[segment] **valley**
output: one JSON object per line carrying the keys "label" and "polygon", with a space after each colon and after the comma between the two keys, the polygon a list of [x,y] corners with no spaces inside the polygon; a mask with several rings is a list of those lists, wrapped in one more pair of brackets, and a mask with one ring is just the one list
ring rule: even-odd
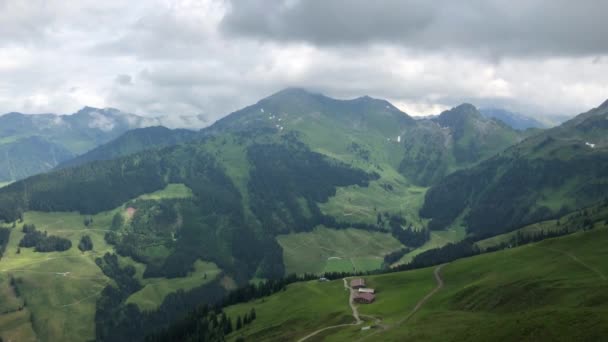
{"label": "valley", "polygon": [[[224,308],[226,317],[247,317],[254,307],[258,317],[227,336],[231,340],[243,336],[248,340],[297,340],[318,331],[310,340],[376,339],[439,339],[423,319],[429,315],[454,336],[469,339],[469,327],[482,320],[515,319],[485,295],[489,288],[518,292],[508,280],[525,282],[533,272],[517,274],[515,264],[503,264],[504,279],[490,266],[497,262],[496,255],[527,255],[533,245],[567,240],[571,236],[602,233],[608,215],[602,192],[587,189],[603,185],[602,165],[590,161],[602,160],[605,151],[597,130],[585,130],[587,123],[605,115],[605,105],[553,129],[519,131],[479,113],[473,105],[463,104],[432,118],[414,120],[384,100],[363,97],[350,100],[338,100],[299,89],[287,89],[231,114],[199,132],[153,128],[136,129],[61,165],[55,170],[14,182],[0,189],[0,245],[3,251],[0,261],[0,294],[7,302],[0,316],[0,336],[32,340],[126,340],[128,336],[161,333],[188,312],[200,310],[202,304],[218,305],[243,290],[242,297]],[[513,178],[546,183],[540,192],[526,193],[536,200],[532,214],[520,210],[521,202],[501,202],[510,219],[494,224],[482,224],[486,214],[500,209],[483,205],[493,191],[506,199],[513,194],[501,190]],[[358,308],[363,323],[355,327],[342,280],[355,274],[364,275],[370,286],[380,289],[377,301]],[[560,162],[560,169],[581,172],[589,177],[570,177],[568,182],[539,180],[533,176],[538,164]],[[544,252],[554,252],[600,275],[603,271],[573,251],[547,246]],[[242,299],[267,286],[273,290],[248,302]],[[576,151],[581,140],[597,142],[592,149]],[[482,340],[496,332],[483,330],[470,338]],[[467,309],[475,300],[488,301],[478,310]],[[290,283],[285,292],[273,287],[278,280]],[[573,193],[586,204],[574,205]],[[326,275],[333,281],[309,281]],[[588,165],[584,173],[575,164]],[[476,285],[474,294],[464,290]]]}
{"label": "valley", "polygon": [[348,341],[559,342],[608,340],[608,46],[608,1],[303,1],[299,0],[43,1],[0,0],[0,342],[337,342]]}

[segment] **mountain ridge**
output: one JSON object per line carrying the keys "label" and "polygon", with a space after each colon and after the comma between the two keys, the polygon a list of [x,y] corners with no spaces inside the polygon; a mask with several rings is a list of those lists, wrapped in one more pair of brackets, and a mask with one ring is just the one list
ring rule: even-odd
{"label": "mountain ridge", "polygon": [[504,232],[522,225],[551,217],[586,206],[603,199],[608,188],[608,139],[608,108],[600,106],[577,116],[561,125],[532,136],[474,167],[451,174],[436,184],[427,193],[420,215],[433,219],[433,225],[437,227],[446,227],[463,212],[467,212],[465,220],[470,232],[481,236],[498,232]]}

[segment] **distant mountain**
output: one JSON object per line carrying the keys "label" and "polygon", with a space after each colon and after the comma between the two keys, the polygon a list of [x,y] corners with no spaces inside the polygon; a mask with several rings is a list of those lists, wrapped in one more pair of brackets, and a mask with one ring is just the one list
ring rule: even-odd
{"label": "distant mountain", "polygon": [[409,178],[420,184],[427,185],[432,184],[453,171],[470,166],[497,153],[522,140],[527,134],[515,130],[501,122],[486,118],[473,106],[469,104],[463,104],[433,117],[418,120],[416,128],[403,138],[406,151],[405,155],[398,169]]}
{"label": "distant mountain", "polygon": [[499,120],[505,123],[511,127],[518,130],[525,130],[531,128],[547,128],[546,124],[535,119],[521,114],[498,108],[483,108],[479,110],[482,115],[488,118],[494,118]]}
{"label": "distant mountain", "polygon": [[608,101],[598,107],[559,126],[533,136],[470,169],[457,172],[446,177],[428,191],[421,214],[433,219],[432,226],[439,228],[447,226],[464,212],[469,232],[479,235],[493,235],[514,229],[523,225],[545,219],[589,205],[605,198],[608,193]]}
{"label": "distant mountain", "polygon": [[[173,127],[183,124],[193,128],[205,125],[205,118],[201,116],[185,117],[162,117],[148,118],[110,108],[101,109],[89,107],[85,107],[72,115],[10,113],[0,116],[0,149],[8,151],[28,151],[34,156],[43,156],[50,146],[63,149],[67,153],[62,153],[52,157],[38,159],[34,157],[29,160],[28,168],[16,168],[8,169],[16,159],[8,155],[3,156],[6,160],[0,168],[0,182],[17,180],[41,172],[45,172],[72,157],[81,154],[118,137],[127,131],[132,129],[166,124]],[[31,137],[38,137],[37,144],[33,145],[30,140],[23,140]],[[30,143],[25,146],[18,146],[23,143]],[[36,146],[41,149],[35,151]],[[44,146],[43,141],[49,146]]]}
{"label": "distant mountain", "polygon": [[62,162],[71,158],[75,155],[62,146],[48,141],[43,138],[36,136],[32,136],[18,139],[14,141],[0,144],[0,180],[4,181],[20,179],[30,175],[45,172]]}
{"label": "distant mountain", "polygon": [[[374,206],[388,214],[403,216],[403,222],[412,222],[424,229],[424,223],[418,220],[416,207],[403,209],[402,201],[420,202],[423,193],[412,183],[432,183],[452,170],[470,166],[520,140],[522,134],[505,125],[482,117],[473,105],[461,105],[431,120],[416,121],[386,101],[365,96],[350,100],[338,100],[299,89],[287,89],[231,114],[198,134],[181,131],[173,131],[159,127],[135,130],[62,166],[75,166],[14,183],[0,190],[0,217],[11,221],[23,210],[70,211],[92,214],[111,209],[141,194],[161,189],[171,183],[185,183],[193,192],[200,210],[187,212],[208,230],[234,229],[238,226],[255,233],[245,265],[235,266],[233,256],[243,254],[241,250],[229,252],[235,242],[227,236],[218,235],[209,241],[223,248],[206,256],[246,278],[258,272],[276,275],[283,272],[282,258],[269,243],[276,235],[310,230],[321,223],[330,227],[341,227],[344,221],[364,227],[382,225]],[[181,243],[189,245],[192,241],[178,241],[167,254],[168,260],[150,259],[150,274],[178,272],[168,266],[185,259],[179,270],[186,270],[199,253],[183,255],[183,250],[173,248]],[[218,222],[209,227],[204,218],[210,215]],[[338,197],[327,203],[336,193],[338,187],[344,187]],[[440,166],[439,171],[434,170],[433,162]],[[417,173],[431,175],[418,178]]]}
{"label": "distant mountain", "polygon": [[145,150],[165,147],[193,140],[201,135],[197,132],[184,129],[178,129],[172,130],[162,126],[152,126],[154,127],[140,128],[128,131],[119,137],[109,142],[99,146],[88,152],[75,158],[66,161],[57,166],[60,168],[71,167],[94,161],[103,160],[108,160],[125,156]]}

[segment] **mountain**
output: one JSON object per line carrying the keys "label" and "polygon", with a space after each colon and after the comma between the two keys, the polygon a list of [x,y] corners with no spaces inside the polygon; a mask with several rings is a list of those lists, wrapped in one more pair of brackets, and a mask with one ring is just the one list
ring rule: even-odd
{"label": "mountain", "polygon": [[[354,312],[349,305],[349,294],[341,277],[330,281],[319,281],[315,279],[287,284],[270,294],[250,296],[250,300],[236,300],[222,309],[222,316],[231,319],[233,329],[217,332],[228,340],[296,341],[312,335],[308,340],[348,341],[354,338],[372,341],[561,341],[602,340],[608,331],[606,291],[605,285],[608,266],[604,261],[608,254],[605,246],[608,241],[608,225],[604,208],[603,217],[592,230],[518,247],[461,259],[442,265],[402,272],[383,274],[363,275],[366,285],[377,290],[373,304],[356,304],[360,324],[353,316]],[[198,308],[156,336],[155,341],[192,340],[212,331],[213,326],[202,324],[211,318],[208,310]],[[255,318],[237,328],[233,323],[244,318]]]}
{"label": "mountain", "polygon": [[[90,288],[100,288],[78,316],[78,324],[61,331],[47,331],[58,340],[89,339],[120,341],[126,336],[142,336],[135,332],[124,334],[125,330],[142,328],[129,322],[157,322],[157,328],[202,302],[214,303],[232,288],[262,279],[278,279],[290,273],[317,273],[327,271],[365,271],[377,269],[430,248],[462,239],[461,233],[430,232],[418,215],[427,189],[420,185],[437,183],[443,174],[479,163],[484,158],[522,139],[522,133],[496,121],[485,119],[470,105],[460,106],[433,120],[418,122],[384,100],[365,97],[342,101],[299,89],[287,89],[233,113],[198,133],[196,138],[175,139],[176,132],[157,128],[133,131],[91,153],[73,165],[18,181],[0,189],[0,220],[16,224],[4,257],[0,262],[4,270],[19,266],[27,256],[32,271],[44,272],[42,254],[25,247],[18,253],[18,240],[24,237],[23,224],[34,224],[47,232],[43,242],[69,240],[76,247],[87,234],[93,243],[93,250],[83,254],[77,251],[53,252],[61,256],[75,256],[68,269],[87,271],[79,286],[71,282],[56,286],[72,286],[86,297]],[[19,286],[36,318],[57,322],[75,321],[72,311],[49,314],[35,304],[47,301],[70,303],[73,299],[64,288],[33,291],[35,279],[27,272]],[[432,165],[424,158],[433,158],[445,168],[431,177],[417,178],[408,160],[414,156],[421,165]],[[151,141],[166,141],[168,146],[135,152]],[[59,273],[69,265],[58,259],[56,267]],[[429,145],[434,153],[423,153]],[[431,174],[431,166],[420,170]],[[158,316],[150,310],[159,308]]]}
{"label": "mountain", "polygon": [[525,130],[531,128],[547,128],[547,125],[533,118],[524,115],[519,113],[509,111],[504,109],[496,108],[480,108],[480,113],[484,116],[488,118],[494,118],[499,120],[505,123],[511,127],[518,130]]}
{"label": "mountain", "polygon": [[400,164],[399,169],[405,176],[422,185],[431,185],[446,175],[456,170],[468,167],[495,154],[524,139],[527,133],[523,133],[515,130],[503,123],[495,120],[486,118],[473,106],[469,104],[463,104],[446,111],[435,117],[418,120],[415,129],[403,138],[405,149],[405,156]]}
{"label": "mountain", "polygon": [[545,219],[589,205],[606,197],[608,190],[608,101],[599,107],[579,115],[566,123],[533,136],[472,168],[456,172],[444,178],[427,192],[421,215],[432,219],[432,226],[436,228],[445,227],[462,214],[469,232],[480,236],[491,235],[508,231],[523,225]]}
{"label": "mountain", "polygon": [[172,130],[162,126],[152,126],[154,127],[141,128],[130,130],[117,138],[97,147],[86,153],[66,161],[58,165],[57,168],[61,168],[77,166],[89,162],[101,160],[109,160],[125,156],[149,149],[166,147],[193,140],[200,136],[198,132],[184,129],[178,129]]}
{"label": "mountain", "polygon": [[[102,109],[89,107],[85,107],[72,115],[10,113],[0,116],[0,148],[6,151],[27,151],[35,157],[28,159],[28,168],[16,168],[11,164],[15,157],[5,156],[6,161],[0,170],[0,182],[14,181],[38,173],[48,171],[70,158],[84,153],[98,146],[106,143],[120,136],[131,129],[162,125],[173,127],[181,125],[191,128],[199,128],[206,125],[206,118],[201,116],[159,117],[149,118],[123,112],[116,109],[108,108]],[[51,155],[38,159],[38,156],[45,156],[50,149],[62,149],[65,153]],[[37,144],[33,145],[30,140],[24,139],[34,137],[39,139]]]}
{"label": "mountain", "polygon": [[36,136],[20,138],[13,141],[0,144],[0,180],[5,181],[24,178],[30,175],[45,172],[51,169],[56,165],[73,157],[75,155],[62,146],[48,141],[43,138]]}
{"label": "mountain", "polygon": [[[0,167],[0,181],[13,181],[35,174],[48,171],[63,162],[94,147],[112,140],[130,129],[150,124],[147,119],[113,109],[99,109],[86,107],[72,115],[34,114],[10,113],[0,116],[0,149],[6,151],[3,155],[5,160]],[[24,161],[24,157],[13,155],[11,151],[27,152],[31,157]],[[15,167],[17,162],[25,167]]]}

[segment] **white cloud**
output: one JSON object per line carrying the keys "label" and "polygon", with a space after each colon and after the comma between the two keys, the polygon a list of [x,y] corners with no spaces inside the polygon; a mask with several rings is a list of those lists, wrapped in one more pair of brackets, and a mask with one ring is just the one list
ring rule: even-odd
{"label": "white cloud", "polygon": [[[555,22],[533,27],[523,16],[516,28],[517,16],[493,26],[494,31],[467,36],[466,28],[435,22],[419,37],[394,38],[416,29],[409,26],[394,34],[383,31],[392,28],[378,21],[379,29],[358,40],[351,36],[329,35],[324,41],[317,33],[304,31],[295,20],[290,31],[281,36],[274,30],[284,24],[281,16],[263,32],[254,31],[251,35],[227,33],[225,16],[245,10],[243,4],[225,0],[128,2],[114,0],[70,3],[55,1],[12,2],[0,0],[0,22],[11,25],[0,29],[0,113],[14,111],[71,113],[84,106],[113,107],[129,112],[153,116],[167,114],[174,116],[173,125],[179,125],[181,115],[201,115],[206,120],[213,120],[288,86],[304,87],[340,98],[350,98],[365,95],[387,99],[410,114],[432,114],[463,102],[469,102],[481,106],[500,106],[538,116],[578,113],[597,105],[608,97],[608,61],[600,47],[594,50],[590,45],[597,37],[587,37],[578,50],[575,41],[588,32],[586,26],[559,38],[542,31],[534,36],[544,50],[531,53],[517,53],[517,49],[506,49],[514,42],[500,35],[500,24],[512,36],[514,31],[529,29],[544,30]],[[457,48],[441,49],[439,41],[418,42],[420,37],[439,37],[441,31],[459,38]],[[489,52],[466,46],[490,38],[504,40]],[[384,10],[365,12],[365,2],[353,2],[349,13],[355,17],[364,13],[371,18]],[[461,22],[475,27],[483,19],[462,9]],[[415,13],[417,18],[442,18],[447,13],[433,14],[424,5]],[[297,10],[303,2],[293,1],[282,5],[281,13]],[[568,53],[552,54],[560,39],[566,39]],[[607,23],[594,21],[598,36],[606,30]],[[385,19],[389,23],[406,17],[397,11]],[[327,6],[329,14],[341,1],[329,1]],[[266,20],[265,16],[250,11],[253,20]],[[333,27],[322,22],[317,29],[329,30]],[[340,26],[348,30],[350,22],[342,21]]]}

